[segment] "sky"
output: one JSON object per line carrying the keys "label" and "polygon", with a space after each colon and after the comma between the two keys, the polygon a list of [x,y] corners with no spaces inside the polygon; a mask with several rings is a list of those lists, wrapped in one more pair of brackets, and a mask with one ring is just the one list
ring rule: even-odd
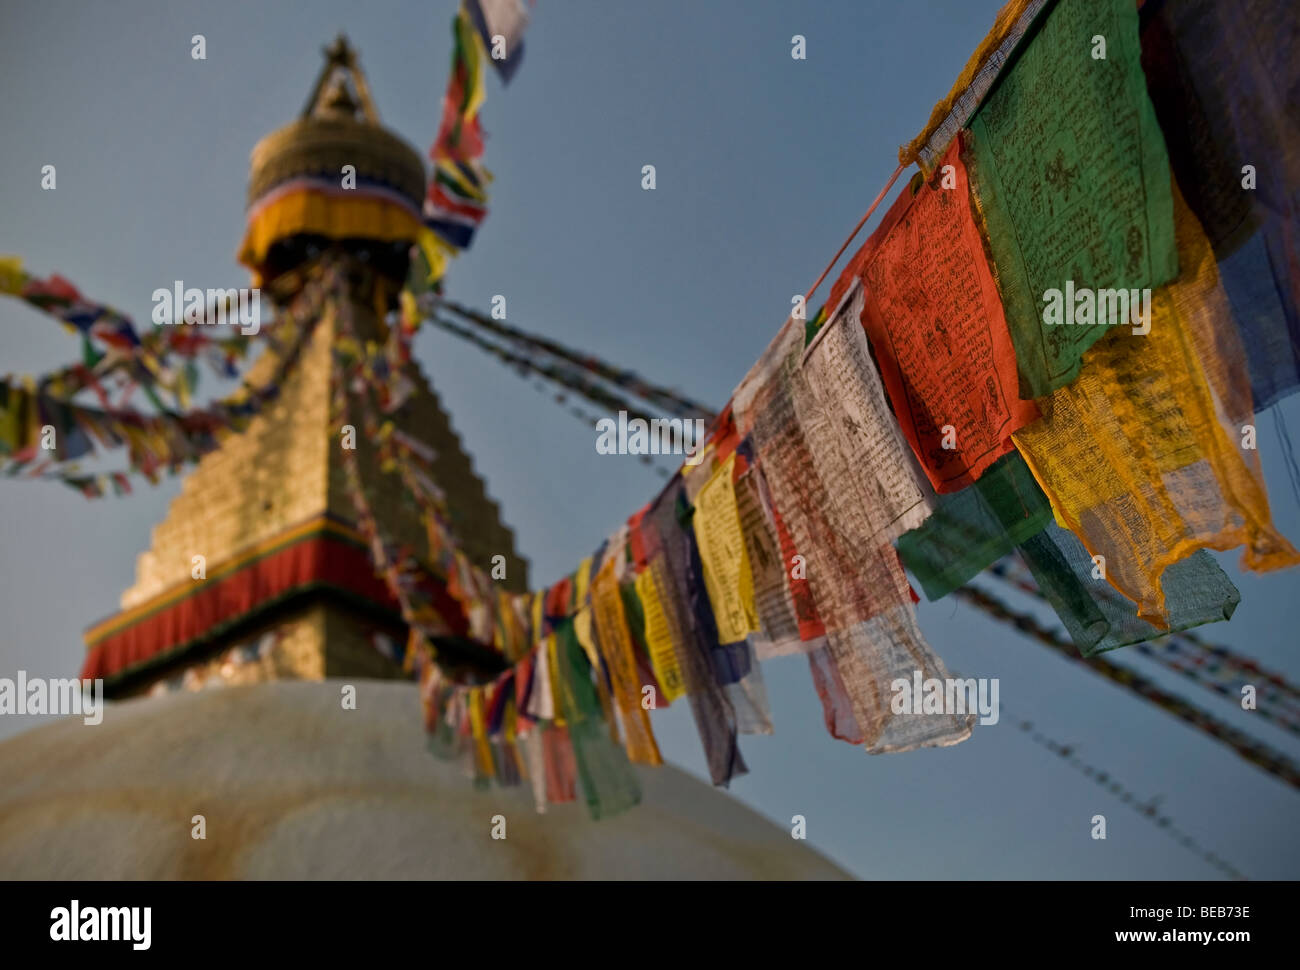
{"label": "sky", "polygon": [[[484,114],[492,209],[472,248],[450,265],[447,295],[479,308],[504,294],[510,322],[629,367],[718,408],[779,328],[795,295],[814,281],[895,168],[898,145],[914,137],[991,24],[1000,0],[787,3],[776,0],[538,0],[520,70],[508,88],[490,76]],[[63,273],[86,294],[148,324],[152,290],[179,280],[202,288],[246,285],[233,256],[241,235],[249,152],[259,137],[297,116],[321,64],[320,50],[342,29],[357,48],[382,120],[423,151],[434,136],[449,63],[451,0],[287,3],[0,0],[0,253],[20,254],[34,274]],[[999,678],[1002,718],[953,748],[874,757],[828,736],[805,660],[787,657],[764,665],[776,734],[741,739],[751,771],[730,792],[783,827],[803,814],[810,843],[859,877],[905,879],[1214,879],[1222,874],[1150,821],[1028,738],[1019,721],[1075,749],[1253,879],[1300,877],[1300,843],[1293,828],[1300,794],[1152,706],[950,598],[918,607],[922,629],[938,653],[963,676]],[[514,373],[448,334],[425,330],[415,350],[530,564],[533,586],[558,580],[658,491],[663,480],[635,457],[597,455],[594,432]],[[0,479],[0,675],[71,676],[81,666],[83,629],[113,611],[179,482],[92,502],[56,484]],[[1233,553],[1217,556],[1243,595],[1234,619],[1201,632],[1296,681],[1300,572],[1240,574]],[[39,374],[75,359],[80,345],[57,324],[13,300],[0,304],[0,373]],[[1259,418],[1260,448],[1278,528],[1300,541],[1300,506],[1278,454],[1275,420],[1300,428],[1300,396]],[[1289,754],[1300,757],[1298,739],[1124,651],[1111,655]],[[690,713],[683,703],[653,715],[665,758],[707,780]],[[32,719],[2,717],[0,738],[31,726]],[[57,189],[41,191],[41,167],[56,165]],[[192,35],[205,35],[207,60],[191,59]],[[1093,815],[1107,816],[1107,839],[1091,838]],[[791,59],[793,35],[806,37],[807,60]],[[656,190],[640,188],[645,164],[656,166]]]}

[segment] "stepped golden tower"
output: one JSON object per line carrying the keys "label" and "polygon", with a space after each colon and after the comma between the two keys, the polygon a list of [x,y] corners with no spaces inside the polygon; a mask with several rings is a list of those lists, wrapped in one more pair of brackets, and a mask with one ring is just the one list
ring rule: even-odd
{"label": "stepped golden tower", "polygon": [[[326,52],[326,62],[300,118],[263,139],[252,151],[248,227],[239,255],[279,314],[300,303],[324,260],[341,269],[343,295],[327,295],[311,332],[272,400],[240,431],[199,462],[138,560],[136,582],[122,595],[120,612],[88,629],[84,677],[103,677],[110,697],[200,686],[212,680],[245,684],[277,678],[399,677],[407,629],[359,534],[343,473],[341,429],[330,422],[332,347],[339,333],[329,299],[347,299],[358,338],[382,341],[387,333],[383,314],[394,308],[420,222],[426,175],[422,159],[405,141],[381,126],[355,55],[342,36]],[[485,568],[496,554],[506,558],[506,589],[527,589],[527,568],[429,383],[416,371],[415,387],[391,418],[396,428],[437,454],[432,466],[465,554]],[[427,563],[428,541],[418,511],[396,476],[380,472],[374,445],[357,429],[357,457],[373,516],[385,535]],[[246,384],[261,388],[280,376],[286,349],[269,347],[249,370]]]}

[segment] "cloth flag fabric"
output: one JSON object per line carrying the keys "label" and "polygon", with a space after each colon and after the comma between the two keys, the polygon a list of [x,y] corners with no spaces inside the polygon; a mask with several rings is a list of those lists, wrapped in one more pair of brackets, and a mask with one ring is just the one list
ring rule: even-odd
{"label": "cloth flag fabric", "polygon": [[1017,394],[1016,355],[970,203],[966,171],[954,141],[934,179],[898,199],[857,258],[856,272],[861,276],[866,296],[862,316],[899,424],[936,492],[954,492],[974,482],[992,463],[1012,449],[1010,434],[1039,415],[1032,401],[1021,401]]}
{"label": "cloth flag fabric", "polygon": [[751,571],[755,603],[761,630],[750,637],[758,660],[802,651],[802,640],[778,535],[759,492],[760,476],[751,464],[735,484],[738,513]]}
{"label": "cloth flag fabric", "polygon": [[902,752],[920,747],[947,746],[968,739],[975,721],[971,714],[901,712],[894,707],[896,681],[932,680],[947,681],[948,672],[940,659],[928,646],[918,626],[910,603],[892,608],[847,630],[827,632],[827,646],[810,654],[810,666],[828,729],[834,737],[864,746],[871,754]]}
{"label": "cloth flag fabric", "polygon": [[1138,618],[1136,604],[1121,595],[1100,576],[1098,567],[1080,540],[1070,532],[1050,522],[1047,528],[1024,542],[1018,549],[1039,587],[1084,657],[1156,638],[1166,633],[1230,619],[1240,600],[1240,593],[1208,552],[1201,550],[1168,566],[1160,578],[1168,615],[1168,630],[1161,630]]}
{"label": "cloth flag fabric", "polygon": [[747,642],[745,646],[749,668],[748,673],[734,683],[725,685],[724,690],[735,712],[738,732],[745,734],[774,734],[774,728],[763,673],[756,654],[751,644]]}
{"label": "cloth flag fabric", "polygon": [[[1039,398],[1076,379],[1083,353],[1109,330],[1109,326],[1073,325],[1073,312],[1061,323],[1045,323],[1045,298],[1050,291],[1095,294],[1099,291],[1155,288],[1177,275],[1168,161],[1141,67],[1136,6],[1132,0],[1058,0],[1041,14],[970,124],[970,144],[966,159],[977,203],[983,217],[1019,370],[1021,398]],[[1105,38],[1105,58],[1097,57],[1094,37]],[[1109,324],[1128,324],[1118,313],[1109,313]]]}
{"label": "cloth flag fabric", "polygon": [[140,347],[141,340],[130,320],[113,309],[87,300],[70,281],[57,274],[44,279],[32,276],[25,271],[20,256],[0,256],[0,293],[18,297],[56,318],[87,337],[93,337],[112,350],[129,353]]}
{"label": "cloth flag fabric", "polygon": [[[492,176],[480,165],[485,146],[478,112],[486,97],[482,60],[487,56],[482,39],[463,9],[457,12],[452,23],[453,45],[451,72],[444,97],[441,122],[429,155],[435,166],[428,187],[423,210],[424,225],[442,245],[453,251],[469,247],[475,231],[487,213],[487,184]],[[420,244],[431,273],[445,260],[427,238]]]}
{"label": "cloth flag fabric", "polygon": [[[466,10],[480,37],[493,67],[498,71],[504,83],[509,83],[522,60],[524,53],[523,34],[528,24],[528,12],[521,0],[465,0]],[[497,57],[497,46],[494,40],[501,37],[504,56]]]}
{"label": "cloth flag fabric", "polygon": [[642,705],[641,681],[636,668],[636,663],[622,599],[614,572],[614,561],[607,559],[592,582],[591,593],[598,643],[598,649],[612,685],[613,696],[626,737],[626,746],[629,759],[635,763],[660,764],[662,760],[649,723],[648,710]]}
{"label": "cloth flag fabric", "polygon": [[[833,495],[825,476],[828,472],[842,489],[847,479],[842,457],[832,452],[815,453],[803,428],[796,400],[803,397],[806,415],[815,413],[817,397],[800,368],[801,341],[793,344],[783,366],[755,399],[754,437],[755,449],[775,507],[779,509],[791,536],[796,555],[800,556],[818,613],[827,630],[845,630],[888,609],[907,595],[890,572],[889,561],[895,559],[889,532],[871,537],[868,517],[858,505],[857,490]],[[849,511],[849,517],[840,516],[842,508]]]}
{"label": "cloth flag fabric", "polygon": [[897,547],[901,560],[920,584],[927,598],[932,601],[948,595],[1047,526],[1053,518],[1050,503],[1020,455],[1013,451],[996,462],[973,486],[953,494],[940,496],[932,517],[916,529],[899,537]]}
{"label": "cloth flag fabric", "polygon": [[659,691],[665,703],[669,703],[681,696],[684,690],[684,679],[674,644],[673,634],[655,579],[654,571],[646,568],[635,577],[636,594],[642,606],[645,623],[645,637]]}
{"label": "cloth flag fabric", "polygon": [[936,104],[925,129],[899,152],[899,164],[905,167],[916,161],[927,179],[932,176],[949,147],[985,98],[1038,14],[1049,0],[1009,0],[998,13],[993,28],[973,53],[946,98]]}
{"label": "cloth flag fabric", "polygon": [[[754,455],[805,575],[825,636],[808,654],[829,731],[874,753],[958,742],[970,733],[971,720],[963,716],[912,714],[892,709],[891,683],[921,670],[923,678],[946,678],[946,671],[915,624],[911,591],[891,543],[901,531],[923,520],[930,510],[902,442],[885,434],[869,420],[883,404],[883,393],[875,386],[875,403],[865,374],[874,374],[860,324],[860,288],[855,288],[805,351],[802,329],[791,320],[736,394],[737,426],[752,427]],[[892,449],[905,471],[866,464],[860,459],[870,446],[876,458]],[[854,378],[823,384],[832,373]],[[875,473],[893,477],[892,482],[871,481]],[[829,354],[820,364],[806,364]]]}
{"label": "cloth flag fabric", "polygon": [[639,785],[624,752],[610,737],[589,663],[576,635],[572,618],[568,618],[559,625],[554,635],[554,667],[558,707],[563,711],[565,724],[571,742],[583,793],[593,818],[607,817],[638,803],[641,795]]}
{"label": "cloth flag fabric", "polygon": [[748,772],[737,742],[738,727],[735,710],[716,678],[709,653],[711,645],[699,626],[690,602],[688,534],[679,519],[679,506],[685,502],[683,481],[677,476],[652,504],[641,523],[648,564],[646,568],[652,570],[660,603],[677,649],[677,660],[713,784],[727,786],[731,779]]}
{"label": "cloth flag fabric", "polygon": [[703,566],[705,583],[717,627],[720,644],[727,644],[745,640],[749,634],[760,629],[754,601],[754,587],[740,520],[733,477],[735,472],[735,454],[719,464],[694,499],[695,511],[692,522]]}
{"label": "cloth flag fabric", "polygon": [[1138,617],[1163,629],[1171,620],[1159,579],[1168,567],[1200,548],[1227,550],[1243,544],[1242,568],[1260,572],[1300,564],[1300,554],[1273,526],[1257,450],[1244,447],[1240,415],[1249,413],[1249,382],[1242,350],[1233,326],[1208,239],[1179,197],[1175,195],[1180,264],[1183,268],[1178,281],[1154,293],[1150,333],[1138,337],[1125,328],[1110,334],[1090,351],[1078,380],[1039,402],[1045,417],[1016,433],[1015,442],[1050,500],[1059,522],[1077,534],[1091,555],[1104,555],[1107,581],[1138,605]]}
{"label": "cloth flag fabric", "polygon": [[849,287],[830,319],[803,352],[797,381],[793,384],[796,414],[840,519],[852,540],[877,545],[924,521],[933,508],[933,494],[916,465],[885,400],[881,377],[875,366],[862,324],[867,296],[860,284]]}
{"label": "cloth flag fabric", "polygon": [[1255,410],[1263,410],[1300,387],[1300,168],[1300,57],[1300,7],[1290,0],[1245,0],[1229,5],[1206,0],[1152,0],[1142,7],[1142,54],[1148,87],[1169,151],[1171,165],[1190,209],[1197,216],[1220,262],[1220,273],[1248,359]]}

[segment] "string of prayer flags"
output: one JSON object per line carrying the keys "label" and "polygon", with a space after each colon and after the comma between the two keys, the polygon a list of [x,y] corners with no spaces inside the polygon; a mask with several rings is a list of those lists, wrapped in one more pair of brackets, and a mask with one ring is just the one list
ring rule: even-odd
{"label": "string of prayer flags", "polygon": [[1139,618],[1135,604],[1115,591],[1104,579],[1104,571],[1074,534],[1054,524],[1022,543],[1018,549],[1045,599],[1050,603],[1084,657],[1128,645],[1154,639],[1165,633],[1185,630],[1201,625],[1230,619],[1240,600],[1240,593],[1207,551],[1201,550],[1167,567],[1160,579],[1169,618],[1167,631],[1159,629]]}
{"label": "string of prayer flags", "polygon": [[[153,415],[126,408],[95,408],[69,402],[68,398],[86,385],[84,375],[74,374],[70,385],[62,385],[59,372],[38,385],[35,381],[0,380],[0,453],[19,465],[34,461],[39,453],[46,452],[52,463],[72,462],[99,449],[128,448],[129,468],[155,483],[163,467],[174,471],[216,448],[224,435],[247,426],[248,422],[277,397],[283,380],[292,372],[313,334],[327,293],[337,285],[337,275],[332,272],[317,273],[276,323],[276,331],[288,332],[292,341],[285,347],[276,347],[275,365],[268,381],[258,387],[243,386],[212,405],[179,413],[163,409]],[[62,465],[52,468],[41,466],[28,473],[34,477],[58,478],[90,498],[106,495],[110,490],[92,483],[73,466]],[[45,446],[42,428],[51,428],[50,444]],[[114,494],[127,494],[129,487],[112,489]]]}
{"label": "string of prayer flags", "polygon": [[[50,392],[67,397],[88,386],[104,399],[104,383],[110,374],[122,372],[157,403],[156,388],[166,389],[181,407],[187,407],[197,373],[167,366],[173,354],[190,359],[202,353],[217,367],[215,341],[189,327],[161,327],[140,338],[130,320],[117,311],[84,298],[74,285],[56,273],[43,280],[26,273],[18,256],[4,256],[0,258],[0,293],[16,297],[58,320],[83,337],[83,362],[49,375],[40,383],[60,386]],[[226,371],[243,352],[226,350],[223,363]],[[249,340],[241,342],[246,351]]]}
{"label": "string of prayer flags", "polygon": [[1018,631],[1142,698],[1197,730],[1223,743],[1245,761],[1280,778],[1293,787],[1300,788],[1300,765],[1268,744],[1234,727],[1162,687],[1155,681],[1127,666],[1120,666],[1103,657],[1080,658],[1074,655],[1073,647],[1040,622],[1034,614],[1013,610],[997,598],[971,585],[960,592],[961,598],[1001,621],[1014,624]]}
{"label": "string of prayer flags", "polygon": [[1014,451],[1000,458],[975,484],[959,492],[940,496],[932,516],[916,529],[899,536],[896,548],[902,561],[921,586],[927,598],[932,601],[948,595],[1047,526],[1052,520],[1051,506],[1023,459]]}
{"label": "string of prayer flags", "polygon": [[56,273],[43,280],[25,273],[17,256],[0,257],[0,292],[18,297],[60,320],[80,333],[93,337],[111,348],[128,352],[139,346],[140,340],[130,320],[111,308],[90,301],[83,297],[74,285]]}
{"label": "string of prayer flags", "polygon": [[[91,453],[97,447],[130,446],[131,469],[156,482],[161,467],[175,469],[215,448],[222,433],[239,429],[279,393],[279,381],[291,370],[319,312],[324,292],[334,285],[323,267],[311,272],[300,297],[259,333],[279,361],[274,377],[258,389],[243,387],[215,404],[195,410],[189,404],[198,380],[197,358],[203,358],[220,376],[237,377],[255,342],[247,339],[215,340],[191,326],[159,326],[138,338],[130,321],[117,312],[84,300],[70,283],[57,276],[41,282],[25,273],[17,256],[0,259],[0,290],[19,296],[82,333],[83,360],[24,383],[7,392],[5,410],[21,406],[23,396],[30,402],[23,414],[35,417],[35,424],[17,423],[13,412],[0,422],[0,451],[23,463],[35,456],[36,430],[49,426],[54,438],[47,447],[57,462],[69,462]],[[109,489],[89,487],[86,477],[67,466],[53,470],[37,469],[37,477],[60,479],[92,498],[108,493]],[[124,406],[137,388],[143,392],[159,413],[146,414]],[[102,406],[98,409],[71,403],[83,391],[92,391]],[[164,390],[174,398],[180,411],[169,408],[159,395]]]}
{"label": "string of prayer flags", "polygon": [[[485,145],[478,112],[486,97],[483,67],[485,40],[474,27],[463,6],[457,12],[452,21],[453,46],[451,71],[443,101],[441,122],[430,152],[433,168],[424,204],[424,225],[432,235],[423,237],[419,246],[431,272],[440,274],[447,252],[469,248],[475,231],[487,214],[487,185],[492,175],[480,164]],[[490,4],[494,17],[504,13],[496,4]],[[471,4],[482,17],[484,9]]]}
{"label": "string of prayer flags", "polygon": [[[715,785],[746,772],[737,736],[773,731],[760,660],[805,652],[830,733],[877,754],[953,744],[970,736],[975,715],[936,704],[932,684],[951,679],[919,628],[905,566],[930,598],[946,595],[1016,548],[1084,655],[1231,616],[1240,596],[1206,550],[1245,544],[1248,569],[1300,563],[1299,553],[1272,527],[1257,454],[1239,440],[1257,405],[1300,383],[1297,329],[1296,125],[1273,82],[1296,71],[1275,57],[1300,37],[1278,0],[1245,0],[1261,21],[1225,40],[1204,0],[1149,0],[1140,18],[1134,0],[1011,0],[924,131],[902,153],[924,173],[892,206],[811,321],[789,319],[719,414],[627,371],[430,296],[403,293],[400,322],[383,346],[358,341],[347,300],[338,301],[331,416],[363,426],[366,475],[354,449],[341,458],[358,528],[411,633],[402,659],[418,670],[430,746],[460,756],[477,784],[528,785],[537,807],[581,799],[601,818],[640,801],[634,765],[662,762],[648,710],[687,697]],[[659,494],[568,576],[530,595],[506,594],[460,546],[429,448],[395,428],[391,415],[410,395],[411,338],[423,316],[510,364],[614,410],[638,414],[619,395],[625,390],[674,415],[712,419],[711,436]],[[204,450],[275,396],[283,371],[262,393],[247,389],[217,408],[151,418],[111,407],[106,375],[124,370],[157,400],[155,386],[189,393],[197,348],[135,335],[129,320],[86,301],[62,278],[33,282],[14,259],[0,259],[0,285],[82,332],[88,360],[40,382],[0,382],[0,450],[32,475],[92,453],[97,443],[125,444],[145,475]],[[489,207],[481,116],[488,59],[506,82],[518,68],[528,16],[520,0],[464,0],[453,22],[452,68],[430,157],[433,163],[412,263],[415,289],[438,284],[449,256],[469,246]],[[391,472],[415,501],[429,556],[393,539],[375,518],[369,493]],[[64,465],[55,471],[88,495],[130,490],[126,474],[88,475]],[[1241,164],[1269,168],[1257,197],[1243,199],[1231,183]],[[1190,186],[1191,213],[1177,196],[1158,119],[1164,126],[1176,175]],[[1268,117],[1256,126],[1233,115],[1236,97]],[[59,444],[43,457],[35,441],[49,424]],[[304,203],[268,202],[267,223]],[[94,390],[102,410],[70,403],[81,390]],[[1252,380],[1228,308],[1238,309]]]}
{"label": "string of prayer flags", "polygon": [[473,170],[483,154],[483,140],[477,112],[486,98],[482,68],[483,50],[479,38],[461,8],[452,20],[452,68],[443,102],[443,112],[439,129],[431,153],[433,160],[445,159],[461,163]]}
{"label": "string of prayer flags", "polygon": [[544,353],[566,364],[575,366],[618,388],[627,391],[665,413],[682,417],[699,418],[712,422],[716,415],[709,407],[676,391],[651,383],[633,371],[611,365],[585,352],[571,348],[545,336],[531,333],[451,300],[425,293],[416,302],[416,310],[428,316],[440,308],[449,311],[461,319],[512,343],[521,351]]}
{"label": "string of prayer flags", "polygon": [[1017,391],[1016,354],[969,200],[967,176],[956,141],[942,158],[941,174],[899,197],[855,262],[866,292],[862,321],[872,342],[898,423],[936,492],[953,492],[974,482],[992,463],[1012,449],[1010,434],[1039,415],[1032,401],[1020,401]]}
{"label": "string of prayer flags", "polygon": [[1223,550],[1245,545],[1241,567],[1257,572],[1300,564],[1300,554],[1273,526],[1257,450],[1243,446],[1248,431],[1231,418],[1249,413],[1249,383],[1240,343],[1233,328],[1208,239],[1175,191],[1175,211],[1181,273],[1178,280],[1154,293],[1150,331],[1139,337],[1126,328],[1113,332],[1090,351],[1078,380],[1039,402],[1045,417],[1015,433],[1016,444],[1051,502],[1059,522],[1078,535],[1090,554],[1104,556],[1107,581],[1138,605],[1139,618],[1165,629],[1171,618],[1159,580],[1167,568],[1200,547]]}
{"label": "string of prayer flags", "polygon": [[[1300,562],[1300,556],[1271,526],[1256,454],[1236,447],[1235,435],[1254,417],[1227,301],[1286,316],[1290,236],[1259,232],[1252,259],[1270,261],[1271,280],[1256,281],[1224,252],[1225,298],[1207,244],[1176,198],[1156,111],[1167,113],[1156,58],[1142,59],[1138,15],[1132,0],[1011,0],[926,128],[899,157],[920,160],[924,176],[897,200],[811,320],[789,318],[714,421],[708,439],[653,502],[623,525],[573,575],[518,603],[510,672],[487,687],[456,685],[449,706],[479,777],[529,778],[538,806],[582,793],[597,815],[636,801],[628,765],[660,758],[640,695],[688,699],[716,785],[745,772],[737,735],[772,730],[759,662],[769,656],[806,652],[829,732],[876,753],[957,743],[969,735],[975,718],[936,707],[929,685],[948,676],[918,628],[905,564],[930,598],[948,594],[1017,549],[1085,655],[1231,616],[1240,596],[1205,550],[1245,543],[1252,569]],[[478,113],[487,47],[507,78],[524,20],[518,1],[468,3],[455,22],[456,47],[426,215],[441,217],[440,256],[466,244],[487,208]],[[424,316],[502,359],[610,407],[617,398],[594,379],[628,389],[677,415],[699,407],[634,375],[426,295],[404,299],[404,334]],[[478,587],[472,564],[452,556],[458,596],[501,652],[510,610],[474,606],[492,592]],[[1186,122],[1194,133],[1214,112],[1176,90],[1199,113]],[[912,707],[895,703],[899,679],[912,685]],[[475,330],[432,316],[436,307],[456,314]],[[1202,148],[1230,159],[1229,139]],[[439,544],[455,549],[450,528],[439,523]],[[1148,0],[1144,25],[1166,8]]]}
{"label": "string of prayer flags", "polygon": [[481,334],[442,317],[430,317],[433,325],[478,347],[523,374],[533,373],[579,395],[612,413],[626,412],[628,421],[639,419],[648,425],[655,417],[641,410],[635,403],[616,394],[578,368],[529,353],[520,353],[486,340]]}
{"label": "string of prayer flags", "polygon": [[1248,0],[1230,6],[1208,0],[1153,0],[1142,8],[1142,55],[1150,95],[1163,131],[1172,169],[1190,209],[1200,222],[1218,258],[1221,277],[1248,358],[1255,410],[1263,410],[1300,387],[1300,162],[1300,123],[1294,113],[1294,93],[1300,86],[1300,11],[1290,0]]}
{"label": "string of prayer flags", "polygon": [[969,150],[963,155],[983,220],[1018,364],[1021,398],[1040,398],[1076,379],[1083,353],[1114,325],[1128,324],[1133,311],[1130,294],[1164,284],[1177,275],[1168,161],[1141,67],[1136,5],[1130,0],[1061,0],[1044,8],[970,123]]}

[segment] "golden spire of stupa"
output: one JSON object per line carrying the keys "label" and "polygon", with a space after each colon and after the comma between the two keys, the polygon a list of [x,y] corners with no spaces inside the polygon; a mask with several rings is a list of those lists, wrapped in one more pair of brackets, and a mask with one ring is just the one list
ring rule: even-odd
{"label": "golden spire of stupa", "polygon": [[[171,684],[339,676],[403,677],[397,658],[406,641],[406,627],[355,526],[356,511],[343,473],[341,429],[332,425],[330,402],[336,322],[328,308],[320,313],[297,361],[274,398],[248,425],[199,462],[138,560],[136,582],[122,597],[123,611],[88,630],[86,676],[103,676],[108,692],[121,695]],[[350,315],[361,339],[383,340],[383,314],[406,275],[407,255],[419,229],[425,174],[420,157],[403,139],[381,127],[355,53],[341,36],[326,51],[326,62],[302,116],[259,142],[251,156],[249,225],[241,255],[272,289],[275,303],[283,308],[299,297],[313,265],[326,256],[341,265]],[[431,387],[412,361],[413,392],[390,417],[395,428],[436,455],[431,467],[464,552],[485,570],[497,554],[506,557],[505,589],[527,590],[527,568]],[[419,512],[396,476],[380,471],[375,443],[356,433],[355,448],[369,504],[384,535],[427,562],[427,536]],[[260,387],[272,380],[280,360],[268,351],[249,370],[246,381]]]}

